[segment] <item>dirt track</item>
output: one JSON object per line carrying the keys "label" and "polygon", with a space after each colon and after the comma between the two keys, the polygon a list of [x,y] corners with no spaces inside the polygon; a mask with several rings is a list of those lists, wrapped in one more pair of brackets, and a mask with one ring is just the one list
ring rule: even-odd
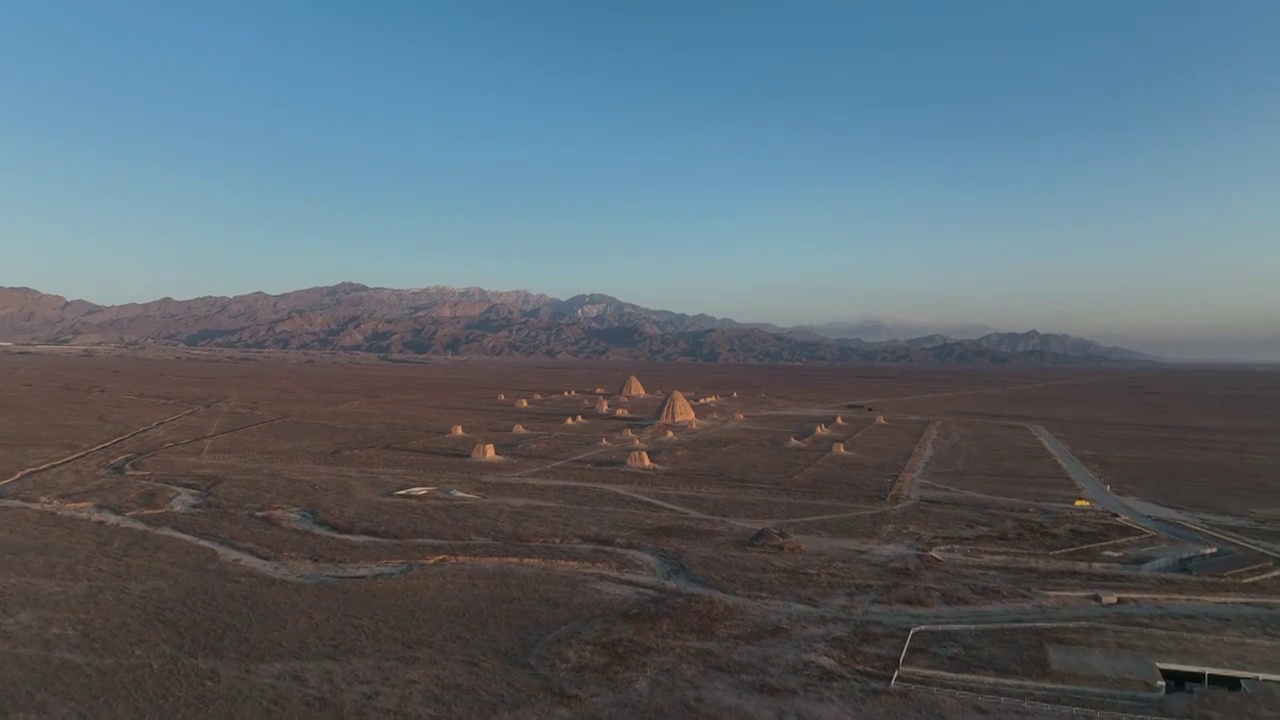
{"label": "dirt track", "polygon": [[67,464],[85,457],[91,454],[119,444],[205,408],[195,407],[173,416],[155,422],[141,428],[65,457],[19,471],[8,478],[0,481],[0,488],[29,476]]}

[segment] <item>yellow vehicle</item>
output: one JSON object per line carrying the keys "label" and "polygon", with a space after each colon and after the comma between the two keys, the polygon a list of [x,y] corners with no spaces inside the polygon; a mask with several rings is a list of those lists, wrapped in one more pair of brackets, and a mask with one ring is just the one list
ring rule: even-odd
{"label": "yellow vehicle", "polygon": [[1091,502],[1086,499],[1078,499],[1073,502],[1075,507],[1091,507]]}

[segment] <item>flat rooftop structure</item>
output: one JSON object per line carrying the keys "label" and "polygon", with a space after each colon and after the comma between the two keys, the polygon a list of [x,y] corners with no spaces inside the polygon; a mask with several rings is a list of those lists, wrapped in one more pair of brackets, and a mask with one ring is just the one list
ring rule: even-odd
{"label": "flat rooftop structure", "polygon": [[[1213,553],[1217,549],[1152,534],[1145,534],[1114,542],[1072,549],[1055,553],[1053,558],[1067,561],[1110,564],[1154,569],[1176,569],[1179,560]],[[1168,568],[1160,566],[1168,563]],[[1139,529],[1135,528],[1133,532],[1138,533]]]}
{"label": "flat rooftop structure", "polygon": [[1280,683],[1280,641],[1186,633],[1136,627],[1088,623],[1012,624],[958,626],[930,626],[914,629],[903,653],[900,672],[979,684],[1056,687],[1107,693],[1161,694],[1165,691],[1162,671],[1169,670]]}
{"label": "flat rooftop structure", "polygon": [[1188,569],[1192,574],[1203,576],[1224,577],[1234,577],[1247,576],[1269,571],[1275,569],[1275,560],[1256,553],[1245,551],[1220,556],[1193,563]]}
{"label": "flat rooftop structure", "polygon": [[1268,682],[1275,682],[1280,683],[1280,674],[1274,673],[1266,673],[1233,669],[1160,662],[1155,665],[1159,670],[1170,670],[1244,679],[1251,679]]}

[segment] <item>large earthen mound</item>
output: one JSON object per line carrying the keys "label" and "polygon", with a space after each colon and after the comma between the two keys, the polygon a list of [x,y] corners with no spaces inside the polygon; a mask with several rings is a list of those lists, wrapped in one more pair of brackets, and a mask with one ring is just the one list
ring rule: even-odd
{"label": "large earthen mound", "polygon": [[617,394],[622,397],[643,397],[646,393],[641,383],[635,375],[631,375],[623,382]]}
{"label": "large earthen mound", "polygon": [[695,412],[686,398],[677,390],[673,390],[664,400],[653,417],[659,423],[670,425],[688,425],[696,420]]}
{"label": "large earthen mound", "polygon": [[493,444],[477,444],[473,449],[471,453],[471,458],[478,460],[492,460],[497,458],[496,450]]}

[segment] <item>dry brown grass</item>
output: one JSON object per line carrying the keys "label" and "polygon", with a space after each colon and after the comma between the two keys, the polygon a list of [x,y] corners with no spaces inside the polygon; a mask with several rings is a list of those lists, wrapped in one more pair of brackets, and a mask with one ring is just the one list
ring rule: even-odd
{"label": "dry brown grass", "polygon": [[932,458],[925,479],[929,482],[955,491],[1034,501],[1068,504],[1081,496],[1082,492],[1038,439],[1026,427],[999,425],[990,423],[940,422]]}
{"label": "dry brown grass", "polygon": [[[8,648],[0,654],[0,682],[19,691],[0,697],[0,714],[142,716],[375,716],[423,714],[498,717],[845,717],[855,707],[863,717],[970,717],[988,707],[883,691],[909,624],[959,609],[1003,613],[1008,603],[1037,603],[1039,589],[1091,587],[1234,591],[1207,580],[947,565],[920,556],[935,544],[969,544],[1044,552],[1133,532],[1095,514],[1029,509],[1023,500],[1059,500],[1063,477],[1025,432],[984,422],[1036,422],[1058,431],[1082,456],[1120,437],[1116,428],[1176,425],[1177,433],[1150,435],[1170,444],[1203,430],[1213,449],[1230,433],[1238,454],[1270,458],[1269,414],[1227,418],[1253,406],[1228,390],[1221,417],[1204,398],[1215,385],[1196,375],[1188,398],[1174,396],[1172,377],[1156,372],[1142,382],[1165,388],[1154,405],[1134,407],[1120,376],[1051,371],[602,364],[401,365],[322,357],[246,355],[254,360],[0,354],[0,400],[6,410],[0,466],[12,472],[89,447],[194,406],[202,409],[111,448],[3,487],[0,499],[102,509],[283,564],[408,565],[395,577],[308,583],[269,578],[182,539],[11,506],[0,507],[0,617]],[[630,417],[591,418],[588,426],[563,426],[563,418],[589,411],[595,397],[563,396],[563,388],[615,387],[629,374],[700,397],[719,395],[719,415],[668,439],[645,423],[661,398],[631,398]],[[884,503],[885,479],[898,475],[930,419],[942,427],[925,480],[1006,499],[1006,504]],[[755,552],[744,544],[757,520],[779,521],[804,551]],[[639,435],[657,470],[629,471],[624,427]],[[457,489],[480,498],[390,497],[410,485]],[[784,442],[821,421],[832,432],[792,450]],[[492,443],[502,460],[482,464],[468,459],[474,445]],[[1134,488],[1158,485],[1149,464],[1132,465]],[[626,554],[639,551],[680,583],[658,584],[651,562]],[[1236,507],[1254,485],[1219,490]],[[301,511],[336,538],[298,526]],[[1133,441],[1134,455],[1148,457],[1158,441]],[[1093,462],[1127,462],[1117,445]],[[1184,503],[1196,497],[1180,485],[1168,486]],[[444,434],[453,423],[466,427],[466,438]],[[1268,495],[1248,507],[1263,519]],[[1100,411],[1072,399],[1091,394]],[[829,455],[835,442],[845,443],[848,455]],[[542,394],[521,410],[511,403]]]}

